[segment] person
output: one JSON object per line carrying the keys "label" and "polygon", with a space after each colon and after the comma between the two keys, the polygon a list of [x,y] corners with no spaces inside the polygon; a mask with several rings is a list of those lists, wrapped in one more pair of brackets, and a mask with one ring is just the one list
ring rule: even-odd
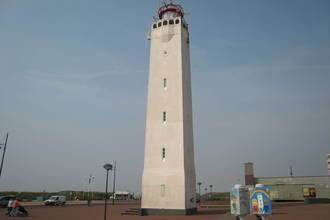
{"label": "person", "polygon": [[6,215],[10,216],[13,206],[13,199],[10,199],[8,202],[7,208],[7,212]]}
{"label": "person", "polygon": [[10,216],[16,216],[17,215],[17,211],[19,204],[19,203],[18,199],[16,199],[13,201],[12,210],[10,214]]}

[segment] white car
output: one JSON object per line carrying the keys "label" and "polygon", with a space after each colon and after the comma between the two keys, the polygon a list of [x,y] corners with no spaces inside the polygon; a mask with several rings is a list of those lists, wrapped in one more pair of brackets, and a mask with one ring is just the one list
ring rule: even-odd
{"label": "white car", "polygon": [[47,200],[45,201],[45,205],[65,205],[66,201],[66,197],[64,196],[52,196]]}

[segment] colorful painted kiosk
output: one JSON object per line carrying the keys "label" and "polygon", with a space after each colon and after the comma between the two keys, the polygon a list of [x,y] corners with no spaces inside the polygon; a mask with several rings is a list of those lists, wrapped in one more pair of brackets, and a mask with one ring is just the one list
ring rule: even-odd
{"label": "colorful painted kiosk", "polygon": [[271,204],[270,191],[268,187],[265,187],[261,184],[257,184],[255,188],[251,191],[250,196],[250,200],[251,214],[257,215],[257,219],[261,219],[264,220],[268,218],[266,217],[272,213]]}

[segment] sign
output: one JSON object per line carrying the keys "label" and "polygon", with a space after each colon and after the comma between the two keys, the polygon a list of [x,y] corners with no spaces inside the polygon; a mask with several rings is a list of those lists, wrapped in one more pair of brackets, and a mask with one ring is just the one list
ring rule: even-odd
{"label": "sign", "polygon": [[249,204],[249,191],[246,187],[242,186],[235,186],[235,187],[231,189],[230,195],[231,213],[232,214],[238,216],[243,216],[249,214],[249,209],[250,211]]}
{"label": "sign", "polygon": [[268,187],[256,187],[251,191],[250,200],[251,210],[251,214],[260,214],[258,215],[265,214],[271,214],[271,206],[270,191]]}

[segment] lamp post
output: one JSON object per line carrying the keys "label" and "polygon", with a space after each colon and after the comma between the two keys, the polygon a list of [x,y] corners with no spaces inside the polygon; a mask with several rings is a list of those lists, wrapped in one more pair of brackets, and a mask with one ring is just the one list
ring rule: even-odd
{"label": "lamp post", "polygon": [[198,184],[199,190],[199,202],[201,202],[201,195],[200,188],[202,184],[201,182],[196,183]]}
{"label": "lamp post", "polygon": [[210,199],[212,199],[212,191],[213,185],[209,185],[210,189]]}
{"label": "lamp post", "polygon": [[116,177],[116,160],[114,163],[114,171],[113,184],[113,188],[112,201],[112,205],[114,205],[115,197],[115,185],[116,181],[115,183]]}
{"label": "lamp post", "polygon": [[107,205],[108,189],[108,178],[109,170],[112,170],[113,165],[108,163],[103,166],[107,173],[106,180],[106,188],[105,197],[105,201],[104,216],[104,220],[106,220],[107,209]]}
{"label": "lamp post", "polygon": [[207,190],[208,190],[206,186],[205,191],[205,197],[207,200]]}
{"label": "lamp post", "polygon": [[[88,179],[88,203],[87,201],[88,206],[92,206],[91,205],[93,198],[93,191],[91,189],[91,184],[94,180],[94,175],[93,177],[91,173]],[[89,195],[92,194],[92,197]]]}

